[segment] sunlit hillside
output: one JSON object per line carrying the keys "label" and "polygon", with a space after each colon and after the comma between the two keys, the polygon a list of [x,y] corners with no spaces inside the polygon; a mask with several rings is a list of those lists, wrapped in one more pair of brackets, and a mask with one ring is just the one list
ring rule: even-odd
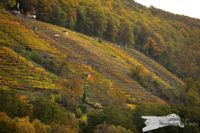
{"label": "sunlit hillside", "polygon": [[[178,52],[181,40],[178,35],[189,36],[189,34],[177,34],[179,41],[175,40],[173,44],[167,42],[165,46],[159,43],[162,39],[166,42],[166,37],[170,34],[173,36],[177,30],[172,33],[161,34],[161,30],[165,30],[168,26],[171,27],[171,20],[166,20],[165,16],[158,14],[156,9],[149,9],[137,4],[133,6],[135,2],[118,0],[113,3],[102,0],[102,5],[106,5],[105,11],[112,12],[115,17],[124,23],[124,27],[118,35],[106,35],[101,32],[101,27],[93,25],[95,30],[91,32],[90,29],[78,29],[70,27],[72,23],[63,24],[52,16],[52,18],[43,18],[46,14],[39,14],[39,18],[35,19],[24,14],[14,13],[11,8],[5,9],[0,9],[0,133],[77,133],[140,133],[144,123],[140,116],[147,115],[167,115],[171,113],[175,113],[185,120],[199,123],[200,118],[199,107],[200,103],[199,90],[200,84],[194,77],[197,73],[198,64],[189,65],[186,69],[180,68],[181,64],[175,60],[176,50],[171,53],[161,49],[166,46],[172,48],[177,46]],[[126,31],[131,27],[129,24],[130,20],[139,25],[134,31],[138,32],[138,36],[134,35],[134,45],[129,45],[131,41]],[[185,125],[185,131],[188,133],[192,132],[199,133],[200,129],[194,125]],[[193,25],[192,30],[198,34],[194,36],[194,42],[198,42],[196,37],[200,32],[194,28],[199,26],[198,20],[190,19]],[[170,127],[162,129],[157,132],[183,132],[177,127]],[[183,17],[177,15],[176,22],[184,20],[180,27],[188,25],[190,21]],[[160,28],[154,30],[158,30],[161,35],[151,33],[147,30],[152,30],[154,23]],[[197,50],[188,49],[189,53],[194,53],[195,56],[191,62],[194,64],[198,54]],[[86,1],[80,6],[87,7],[94,7],[94,2]],[[69,7],[73,6],[74,8],[82,2],[78,1],[75,5],[68,0]],[[149,16],[153,19],[150,23],[147,17],[149,11],[155,12]],[[102,18],[97,14],[102,11],[94,9],[98,18]],[[184,66],[187,66],[189,60],[186,60]],[[67,4],[66,0],[62,0],[63,4]],[[114,37],[114,40],[107,38],[110,36]],[[47,11],[52,9],[50,7],[46,7]],[[61,12],[56,7],[55,12]],[[179,57],[182,58],[184,54],[182,52]],[[174,71],[170,69],[175,64]],[[187,80],[184,76],[190,75]],[[95,3],[98,8],[99,1]],[[120,14],[125,14],[121,19]],[[101,23],[101,19],[96,21]],[[80,11],[86,11],[79,8]],[[192,46],[198,46],[197,43]],[[126,13],[131,10],[130,14]],[[146,28],[151,25],[150,29]],[[182,32],[185,32],[186,27]],[[171,38],[167,41],[172,41]],[[189,71],[191,67],[191,74]]]}
{"label": "sunlit hillside", "polygon": [[[158,88],[159,90],[153,90],[155,95],[160,96],[156,92],[161,92],[179,90],[183,82],[158,64],[152,61],[151,66],[145,65],[141,60],[151,60],[143,55],[139,59],[135,58],[136,54],[129,55],[125,49],[121,48],[116,45],[106,42],[99,43],[98,41],[93,38],[88,37],[81,34],[70,31],[66,29],[43,23],[37,21],[33,21],[22,16],[16,18],[7,13],[2,13],[1,20],[1,27],[2,37],[1,41],[2,45],[2,55],[6,56],[2,63],[6,70],[1,69],[3,78],[7,74],[12,75],[7,77],[14,79],[16,83],[21,84],[22,88],[28,89],[27,82],[35,82],[37,86],[33,85],[31,89],[37,88],[46,89],[46,88],[53,89],[61,89],[60,85],[62,80],[70,78],[74,76],[79,76],[86,81],[87,74],[91,72],[94,82],[108,81],[113,87],[123,91],[131,97],[141,102],[160,102],[162,101],[151,94],[151,90],[144,88],[131,77],[132,71],[139,66],[144,76],[150,77],[153,82],[157,82],[164,88]],[[13,64],[14,58],[22,68],[18,68],[17,64]],[[8,58],[3,52],[10,53],[10,61]],[[27,66],[28,70],[23,70],[23,66]],[[21,60],[28,65],[22,65]],[[35,27],[37,27],[37,31],[33,31]],[[155,73],[152,69],[158,70]],[[8,69],[12,66],[16,68]],[[69,32],[66,36],[65,32]],[[59,34],[58,38],[55,34]],[[4,64],[7,60],[8,64]],[[16,69],[15,73],[12,69]],[[44,83],[40,84],[44,79]],[[49,80],[45,80],[46,77]],[[8,65],[8,68],[5,66]]]}

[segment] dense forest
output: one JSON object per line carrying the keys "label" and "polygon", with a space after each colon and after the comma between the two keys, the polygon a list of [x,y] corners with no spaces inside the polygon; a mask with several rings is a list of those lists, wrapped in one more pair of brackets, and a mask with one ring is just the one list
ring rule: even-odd
{"label": "dense forest", "polygon": [[[186,125],[183,129],[173,126],[156,130],[155,133],[200,133],[199,123],[200,124],[200,51],[200,20],[170,13],[153,7],[147,8],[131,0],[4,0],[0,2],[1,14],[10,17],[3,20],[1,16],[0,23],[0,57],[2,61],[0,73],[0,132],[5,133],[75,133],[79,132],[84,133],[140,133],[144,125],[144,121],[140,115],[167,115],[171,113],[177,113]],[[106,41],[117,44],[125,51],[129,49],[136,49],[157,62],[174,74],[184,82],[180,88],[175,88],[179,85],[172,85],[169,87],[153,74],[146,72],[147,70],[139,65],[132,69],[130,77],[137,82],[143,87],[157,96],[166,100],[167,104],[151,104],[137,103],[135,108],[135,100],[128,98],[122,91],[113,89],[112,83],[107,78],[103,78],[97,73],[98,80],[89,79],[83,80],[77,73],[87,70],[94,71],[87,67],[78,70],[79,66],[74,66],[63,61],[64,55],[58,49],[62,49],[60,44],[53,47],[46,42],[46,40],[38,39],[35,34],[30,33],[26,31],[27,25],[23,27],[23,22],[17,23],[18,19],[12,21],[11,16],[5,14],[5,10],[19,10],[23,14],[35,14],[37,20],[46,22],[66,28],[92,37],[100,44],[104,47]],[[31,82],[25,80],[20,82],[27,82],[28,86],[20,86],[14,81],[12,89],[3,87],[1,80],[5,78],[6,81],[11,79],[6,77],[2,65],[3,63],[8,64],[8,60],[15,63],[21,63],[18,67],[26,70],[28,79],[32,77],[37,78],[42,82]],[[134,103],[133,109],[127,108],[124,103]],[[89,95],[98,102],[89,103]],[[33,89],[34,93],[28,93],[24,88]],[[15,70],[17,75],[24,76],[21,71]],[[35,65],[43,69],[34,69]],[[85,90],[89,90],[94,94],[89,94]],[[15,24],[20,30],[12,27]],[[51,89],[59,87],[61,90]],[[47,90],[38,91],[40,88]],[[127,62],[126,57],[122,60]],[[172,88],[177,90],[171,92]],[[46,37],[43,33],[41,37]],[[115,54],[112,58],[117,58]],[[78,41],[78,35],[75,35]],[[17,89],[21,87],[22,91]],[[92,88],[96,88],[92,92]],[[19,2],[19,7],[16,6]],[[25,63],[21,68],[22,63]]]}

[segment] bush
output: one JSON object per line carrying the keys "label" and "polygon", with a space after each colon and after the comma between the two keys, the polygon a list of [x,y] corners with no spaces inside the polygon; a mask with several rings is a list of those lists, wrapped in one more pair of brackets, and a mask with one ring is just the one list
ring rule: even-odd
{"label": "bush", "polygon": [[40,119],[41,121],[46,123],[50,123],[54,122],[60,124],[67,124],[68,120],[67,117],[68,119],[68,113],[61,107],[56,103],[55,102],[51,102],[45,99],[41,98],[37,99],[37,100],[33,102],[34,107],[33,108],[33,117],[36,118]]}
{"label": "bush", "polygon": [[43,123],[39,120],[37,119],[35,119],[32,123],[32,124],[35,128],[35,133],[49,133],[51,129],[51,127],[50,126]]}
{"label": "bush", "polygon": [[32,51],[29,56],[30,59],[36,63],[42,66],[49,71],[58,75],[61,73],[62,67],[61,69],[61,64],[57,62],[55,58],[47,53],[41,53],[36,51]]}
{"label": "bush", "polygon": [[0,133],[78,133],[78,128],[71,125],[67,125],[51,123],[50,125],[47,125],[41,122],[40,120],[36,119],[31,123],[29,117],[18,118],[18,117],[13,118],[13,119],[6,115],[8,114],[1,112],[0,113]]}
{"label": "bush", "polygon": [[78,133],[77,129],[69,127],[67,127],[63,125],[55,124],[51,124],[51,126],[52,128],[50,133]]}
{"label": "bush", "polygon": [[79,105],[81,101],[81,98],[84,92],[83,85],[83,81],[80,79],[75,79],[77,78],[66,81],[63,82],[63,86],[66,88],[62,90],[61,95],[61,104],[69,110],[71,111],[75,111],[75,110]]}
{"label": "bush", "polygon": [[0,9],[3,7],[11,7],[15,6],[16,2],[16,0],[2,0],[0,3]]}
{"label": "bush", "polygon": [[133,78],[135,80],[142,86],[150,91],[155,95],[160,97],[170,102],[179,102],[179,99],[175,96],[177,96],[177,90],[175,88],[171,89],[171,87],[169,87],[160,82],[158,79],[153,78],[153,77],[150,73],[146,73],[143,67],[139,65],[137,66],[131,70],[131,75]]}
{"label": "bush", "polygon": [[93,129],[98,125],[104,122],[111,125],[111,124],[118,125],[125,128],[129,129],[135,132],[136,131],[135,124],[133,120],[133,112],[125,108],[121,107],[111,106],[107,106],[109,107],[104,108],[102,112],[90,112],[88,115],[88,125],[86,129],[83,130],[86,132],[92,132]]}
{"label": "bush", "polygon": [[11,118],[6,115],[6,113],[0,112],[0,132],[3,133],[13,133],[15,130],[14,124]]}
{"label": "bush", "polygon": [[10,116],[17,116],[21,117],[26,116],[31,116],[32,113],[31,106],[29,103],[24,102],[20,100],[15,91],[11,90],[0,90],[0,111],[5,112]]}
{"label": "bush", "polygon": [[94,133],[134,133],[130,130],[128,130],[120,126],[110,125],[108,125],[105,123],[98,125],[94,131]]}
{"label": "bush", "polygon": [[35,127],[30,123],[29,118],[30,117],[25,117],[23,118],[15,118],[14,120],[16,133],[35,133]]}

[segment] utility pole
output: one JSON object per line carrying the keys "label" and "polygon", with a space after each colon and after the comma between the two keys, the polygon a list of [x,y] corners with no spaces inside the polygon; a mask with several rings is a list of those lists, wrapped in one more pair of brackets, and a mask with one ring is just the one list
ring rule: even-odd
{"label": "utility pole", "polygon": [[18,2],[17,4],[17,8],[19,12],[19,10],[20,6]]}

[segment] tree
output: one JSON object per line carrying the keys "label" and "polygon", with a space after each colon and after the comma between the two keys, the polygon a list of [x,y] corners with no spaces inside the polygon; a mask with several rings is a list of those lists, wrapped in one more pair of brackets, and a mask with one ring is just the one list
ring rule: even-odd
{"label": "tree", "polygon": [[79,132],[75,129],[71,127],[68,127],[66,126],[53,123],[52,125],[51,123],[51,132],[49,133],[77,133]]}
{"label": "tree", "polygon": [[146,41],[146,42],[143,47],[145,54],[151,56],[155,58],[156,57],[160,55],[161,51],[157,43],[153,38],[149,37],[148,37]]}
{"label": "tree", "polygon": [[57,0],[53,1],[54,0],[38,0],[37,8],[36,10],[37,18],[40,20],[47,21],[45,22],[50,22],[51,18],[52,20],[53,8],[54,8],[56,4],[54,3],[57,3]]}
{"label": "tree", "polygon": [[101,6],[101,2],[99,1],[81,1],[78,7],[77,18],[77,30],[88,34],[97,36],[101,39],[102,38],[105,31],[106,31],[107,23],[107,19],[105,9]]}
{"label": "tree", "polygon": [[110,13],[109,15],[110,15],[108,20],[107,27],[105,34],[106,39],[111,41],[114,42],[116,41],[119,30],[120,23],[119,19]]}
{"label": "tree", "polygon": [[[65,25],[67,28],[74,29],[76,28],[77,18],[77,9],[79,2],[78,4],[78,0],[59,0],[60,6],[64,12],[66,17]],[[61,19],[63,19],[62,17]]]}
{"label": "tree", "polygon": [[40,119],[41,121],[46,123],[50,123],[54,122],[60,124],[66,124],[67,122],[68,115],[66,111],[56,103],[55,102],[51,102],[42,98],[41,98],[37,99],[37,100],[33,102],[34,107],[33,110],[33,117],[36,118]]}
{"label": "tree", "polygon": [[92,16],[90,17],[93,17],[94,25],[95,29],[94,27],[94,33],[100,38],[102,38],[103,34],[106,30],[107,24],[107,19],[103,8],[99,7],[95,7],[97,8],[94,8],[92,12]]}
{"label": "tree", "polygon": [[132,24],[130,21],[124,19],[122,20],[121,21],[120,28],[118,36],[119,36],[119,37],[118,41],[124,45],[126,45],[133,46],[135,43],[134,38],[134,34],[133,34],[134,32]]}
{"label": "tree", "polygon": [[21,102],[15,91],[11,90],[1,90],[0,95],[0,111],[5,112],[7,112],[8,115],[13,116],[18,116],[22,117],[27,115],[31,115],[32,113],[31,105],[28,103],[24,103],[22,100]]}
{"label": "tree", "polygon": [[30,123],[29,118],[30,117],[26,117],[22,118],[16,118],[14,119],[15,125],[15,127],[16,133],[35,133],[35,129],[33,125]]}
{"label": "tree", "polygon": [[0,112],[0,132],[3,133],[11,133],[15,132],[15,129],[14,124],[11,118],[6,115],[6,113]]}
{"label": "tree", "polygon": [[99,125],[95,128],[94,133],[134,133],[130,130],[128,130],[120,126],[110,125],[109,125],[105,123]]}
{"label": "tree", "polygon": [[26,13],[29,11],[35,11],[36,9],[37,4],[37,0],[18,0],[15,2],[19,3],[20,7],[20,10],[23,10],[25,14]]}
{"label": "tree", "polygon": [[152,35],[152,32],[148,24],[144,22],[140,22],[140,21],[136,23],[135,26],[134,32],[135,36],[135,40],[137,45],[136,47],[139,47],[137,48],[142,49],[142,47],[145,43],[148,37]]}
{"label": "tree", "polygon": [[56,3],[55,1],[55,5],[53,7],[50,20],[49,21],[54,24],[65,27],[67,27],[67,21],[68,23],[67,19],[67,15],[63,8],[61,8],[60,3]]}
{"label": "tree", "polygon": [[37,119],[36,119],[32,122],[32,126],[33,125],[35,129],[35,133],[49,133],[51,129],[51,127],[50,126],[43,123],[39,120]]}
{"label": "tree", "polygon": [[0,8],[3,7],[3,8],[6,7],[14,7],[16,4],[16,0],[1,0],[0,3]]}
{"label": "tree", "polygon": [[99,112],[90,112],[88,115],[88,125],[86,129],[85,128],[85,132],[89,132],[95,128],[98,125],[104,122],[111,125],[111,124],[118,125],[125,128],[130,129],[135,132],[136,130],[135,125],[133,121],[133,112],[126,108],[122,107],[119,104],[118,106],[114,105],[111,105],[104,108],[103,111]]}
{"label": "tree", "polygon": [[65,81],[64,80],[63,86],[66,88],[62,90],[61,98],[61,102],[63,106],[72,111],[76,111],[75,110],[78,106],[78,105],[81,100],[81,98],[84,92],[83,85],[83,81],[79,79],[71,79],[73,80]]}
{"label": "tree", "polygon": [[[78,5],[77,12],[77,23],[76,30],[83,33],[88,33],[86,34],[90,33],[89,30],[89,27],[87,22],[89,19],[89,17],[87,15],[87,10],[84,6],[80,6],[82,5],[81,3],[79,7]],[[85,31],[87,31],[88,29],[88,32]]]}

